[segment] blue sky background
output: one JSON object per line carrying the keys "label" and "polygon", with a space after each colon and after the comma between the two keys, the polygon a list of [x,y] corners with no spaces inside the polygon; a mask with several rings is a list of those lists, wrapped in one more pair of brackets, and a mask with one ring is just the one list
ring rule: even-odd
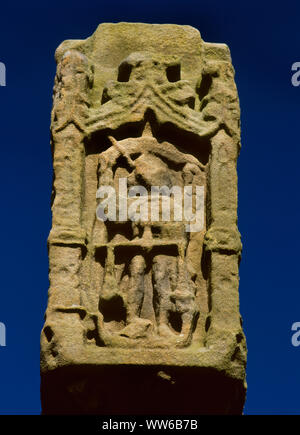
{"label": "blue sky background", "polygon": [[40,414],[39,379],[39,337],[47,301],[48,277],[48,263],[46,241],[51,226],[50,199],[52,171],[49,138],[49,130],[53,83],[55,72],[54,51],[62,40],[86,38],[92,34],[99,23],[125,21],[137,22],[188,24],[199,29],[204,40],[210,42],[224,42],[229,45],[235,69],[242,114],[242,148],[238,164],[239,184],[239,223],[244,249],[240,272],[240,297],[248,348],[248,365],[247,372],[248,390],[245,414],[300,414],[300,349],[291,345],[291,324],[300,320],[299,247],[299,222],[300,216],[299,193],[299,115],[300,87],[291,86],[291,65],[300,60],[299,2],[287,0],[283,2],[265,2],[254,0],[250,2],[231,1],[173,0],[131,1],[53,0],[49,2],[1,2],[0,15],[0,61],[7,65],[7,87],[0,87],[1,201],[0,226],[1,230],[0,321],[5,323],[7,330],[7,347],[0,347],[0,414]]}

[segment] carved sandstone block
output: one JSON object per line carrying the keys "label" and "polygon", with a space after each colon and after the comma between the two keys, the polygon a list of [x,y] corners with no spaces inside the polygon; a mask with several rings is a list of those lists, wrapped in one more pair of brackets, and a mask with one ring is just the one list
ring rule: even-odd
{"label": "carved sandstone block", "polygon": [[49,237],[50,287],[45,323],[41,336],[42,403],[44,413],[242,413],[245,395],[246,346],[239,313],[238,268],[241,252],[240,235],[237,228],[237,184],[236,163],[240,148],[239,105],[229,50],[226,45],[205,43],[197,30],[189,26],[119,23],[101,25],[89,39],[64,41],[56,51],[57,71],[55,80],[51,128],[54,172],[52,203],[53,224]]}

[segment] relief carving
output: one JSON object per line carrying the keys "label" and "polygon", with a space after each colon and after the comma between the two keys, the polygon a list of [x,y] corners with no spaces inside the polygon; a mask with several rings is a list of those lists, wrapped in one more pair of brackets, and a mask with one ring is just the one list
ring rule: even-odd
{"label": "relief carving", "polygon": [[[121,23],[101,25],[93,36],[85,41],[65,41],[57,51],[57,74],[55,80],[51,128],[54,172],[52,199],[53,222],[49,237],[50,285],[48,304],[42,336],[41,366],[43,374],[69,363],[73,366],[123,364],[212,368],[240,382],[244,394],[246,348],[239,310],[238,287],[238,268],[242,247],[237,226],[237,186],[236,163],[240,147],[240,123],[239,104],[229,50],[224,44],[210,44],[202,41],[198,32],[187,26],[161,26]],[[177,44],[167,46],[163,36],[177,31]],[[142,31],[139,41],[133,36],[139,27]],[[120,37],[128,42],[123,51]],[[115,36],[110,40],[107,30]]]}

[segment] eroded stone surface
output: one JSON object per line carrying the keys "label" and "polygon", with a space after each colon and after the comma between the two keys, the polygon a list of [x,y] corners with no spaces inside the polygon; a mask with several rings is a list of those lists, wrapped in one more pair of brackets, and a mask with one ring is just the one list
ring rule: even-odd
{"label": "eroded stone surface", "polygon": [[[156,373],[166,373],[165,380],[170,378],[168,370],[173,373],[172,386],[161,394],[176,396],[184,393],[184,373],[195,376],[195,388],[203,386],[203,395],[195,390],[198,403],[195,408],[192,395],[189,408],[198,413],[241,413],[244,404],[246,349],[239,311],[238,268],[241,251],[240,235],[237,228],[237,186],[236,163],[240,147],[239,104],[229,50],[226,45],[205,43],[196,29],[187,26],[129,23],[105,24],[100,25],[91,37],[83,41],[64,41],[56,51],[57,66],[51,123],[54,176],[52,202],[53,223],[49,238],[50,285],[45,324],[41,337],[42,396],[44,412],[63,412],[62,404],[56,410],[52,394],[59,394],[63,397],[76,396],[73,413],[113,412],[112,402],[104,404],[100,393],[109,390],[109,376],[120,376],[121,367],[142,382],[145,376],[156,377]],[[149,212],[146,219],[131,220],[135,198],[128,198],[124,213],[124,193],[141,185],[150,195],[153,186],[170,188],[191,186],[194,213],[198,207],[194,191],[200,186],[204,202],[203,225],[196,231],[187,231],[189,223],[185,216],[179,221],[171,212],[170,219],[158,219]],[[104,222],[97,219],[96,212],[101,202],[96,196],[98,189],[109,185],[123,201],[118,201],[115,218]],[[205,378],[223,385],[222,400],[214,407],[215,400],[205,402],[209,387]],[[115,412],[135,413],[137,405],[133,392],[128,392],[126,405],[120,400],[115,401]],[[147,383],[148,406],[138,410],[143,413],[149,412],[149,402],[160,399]],[[170,200],[171,211],[181,206],[179,197],[174,195]],[[94,376],[97,386],[90,401],[86,402]],[[161,195],[158,200],[159,211],[166,205]],[[150,211],[149,195],[143,205]],[[71,387],[75,383],[78,387],[75,394]],[[176,406],[173,413],[180,413]],[[69,406],[64,412],[72,412]]]}

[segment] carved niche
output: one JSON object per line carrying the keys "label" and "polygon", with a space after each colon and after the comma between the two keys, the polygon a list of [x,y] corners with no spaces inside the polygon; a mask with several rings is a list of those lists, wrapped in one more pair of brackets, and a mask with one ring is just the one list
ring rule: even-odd
{"label": "carved niche", "polygon": [[[163,36],[169,27],[122,23],[118,25],[102,24],[93,37],[85,41],[65,41],[57,51],[58,66],[55,82],[51,129],[54,173],[52,201],[53,222],[49,238],[50,286],[45,325],[42,334],[42,372],[58,367],[66,362],[100,364],[121,363],[172,364],[215,367],[243,381],[245,366],[245,341],[240,319],[238,296],[238,267],[241,250],[240,236],[237,227],[237,187],[236,162],[240,147],[239,104],[229,52],[225,45],[204,43],[195,29],[183,26],[173,26],[171,30],[180,35],[176,45],[172,40],[168,45]],[[166,190],[175,186],[181,189],[190,185],[190,199],[194,215],[197,211],[196,187],[200,188],[204,205],[202,222],[198,230],[191,231],[185,218],[175,219],[172,213],[176,207],[181,207],[183,199],[174,194],[167,198]],[[112,219],[100,220],[97,214],[103,200],[97,193],[102,186],[114,188],[115,214]],[[160,189],[157,198],[159,215],[151,215],[151,190],[154,185]],[[130,215],[138,198],[147,215],[134,220]],[[165,201],[169,201],[170,219],[161,217]],[[133,194],[137,185],[146,192],[145,197]],[[116,26],[129,26],[125,33],[118,34]],[[132,35],[143,26],[140,40]],[[121,41],[107,37],[110,31]],[[157,39],[150,38],[157,31]]]}

